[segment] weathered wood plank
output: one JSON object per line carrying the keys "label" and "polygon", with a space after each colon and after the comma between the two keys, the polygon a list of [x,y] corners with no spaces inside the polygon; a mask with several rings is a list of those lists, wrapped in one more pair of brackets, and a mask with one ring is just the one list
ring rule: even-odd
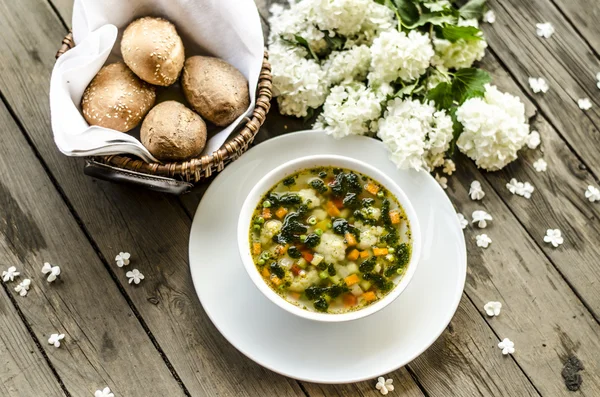
{"label": "weathered wood plank", "polygon": [[73,8],[74,0],[47,0],[57,11],[59,13],[59,17],[65,22],[68,27],[72,27],[72,22]]}
{"label": "weathered wood plank", "polygon": [[[529,1],[511,0],[490,0],[490,7],[496,11],[498,21],[491,25],[485,24],[483,27],[490,46],[510,72],[535,102],[548,120],[557,127],[558,131],[592,169],[596,175],[600,175],[600,157],[596,155],[600,144],[600,92],[596,86],[595,74],[600,70],[600,61],[557,10],[548,0],[533,0]],[[545,78],[551,87],[547,94],[531,94],[527,80],[530,76]],[[556,27],[556,33],[549,39],[539,38],[536,34],[535,24],[539,22],[550,22]],[[577,99],[588,97],[596,104],[593,108],[584,112],[578,108]]]}
{"label": "weathered wood plank", "polygon": [[[182,391],[80,229],[4,105],[0,103],[0,123],[3,127],[3,142],[0,149],[0,263],[17,266],[21,273],[20,279],[29,278],[33,281],[27,297],[20,297],[11,287],[10,291],[67,389],[73,395],[89,395],[98,387],[108,385],[116,392],[123,395],[164,393],[170,395],[183,395]],[[59,280],[49,285],[40,270],[44,261],[60,265],[62,272]],[[58,350],[46,342],[50,334],[57,332],[66,334],[66,340]]]}
{"label": "weathered wood plank", "polygon": [[594,0],[552,0],[552,3],[558,7],[574,28],[587,42],[594,50],[596,54],[600,53],[600,26],[597,21],[600,17],[600,5]]}
{"label": "weathered wood plank", "polygon": [[[58,381],[31,337],[4,289],[0,288],[0,339],[0,395],[7,397],[16,397],[40,395],[49,396],[64,396],[65,394],[61,388]],[[17,284],[9,283],[7,288]]]}
{"label": "weathered wood plank", "polygon": [[[598,186],[594,177],[570,149],[544,116],[538,114],[533,120],[531,128],[539,131],[542,137],[541,150],[521,150],[521,158],[500,172],[486,173],[485,177],[493,186],[536,242],[590,309],[596,318],[600,320],[600,292],[597,287],[600,282],[600,271],[595,263],[600,254],[600,248],[597,243],[600,239],[600,206],[585,199],[584,193],[588,185]],[[510,76],[499,66],[495,57],[490,54],[481,65],[487,69],[493,71],[494,81],[504,91],[519,95],[526,104],[529,116],[536,112],[534,107]],[[520,181],[530,181],[536,189],[530,201],[513,195],[504,186],[513,177]],[[555,249],[542,241],[547,228],[558,228],[565,234],[566,242],[561,248]],[[547,172],[537,173],[532,165],[536,160],[543,157],[548,163]]]}
{"label": "weathered wood plank", "polygon": [[[240,396],[267,395],[275,389],[280,396],[303,396],[304,394],[295,381],[273,374],[247,359],[224,340],[202,310],[192,284],[187,263],[190,220],[175,198],[93,180],[83,175],[81,160],[67,158],[57,151],[52,139],[48,111],[48,77],[53,64],[56,48],[65,32],[45,0],[25,0],[18,2],[0,1],[0,22],[6,31],[0,44],[1,51],[12,56],[1,64],[0,89],[23,124],[24,128],[81,220],[86,231],[94,240],[101,255],[111,263],[116,253],[122,250],[131,251],[133,264],[147,277],[139,286],[131,289],[120,269],[114,269],[114,273],[145,322],[156,341],[191,394],[195,396],[207,395]],[[141,364],[137,369],[146,375],[153,373]],[[153,396],[158,392],[144,394]]]}

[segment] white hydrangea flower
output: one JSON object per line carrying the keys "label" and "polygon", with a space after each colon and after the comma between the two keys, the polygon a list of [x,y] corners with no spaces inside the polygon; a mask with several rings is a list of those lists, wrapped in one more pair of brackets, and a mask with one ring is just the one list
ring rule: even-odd
{"label": "white hydrangea flower", "polygon": [[386,83],[394,81],[399,78],[407,82],[415,80],[423,74],[427,69],[434,54],[433,48],[428,36],[412,29],[408,34],[394,30],[382,32],[374,41],[371,47],[371,71],[369,74],[369,81],[376,84]]}
{"label": "white hydrangea flower", "polygon": [[506,185],[507,189],[513,194],[517,194],[528,199],[532,196],[531,195],[535,189],[529,182],[520,182],[515,179],[517,178],[512,178]]}
{"label": "white hydrangea flower", "polygon": [[[468,40],[460,39],[455,42],[450,42],[449,40],[438,38],[433,38],[433,43],[435,51],[435,56],[432,62],[435,65],[440,65],[450,69],[458,69],[471,67],[475,61],[479,61],[484,57],[486,49],[488,45],[482,33],[480,33],[481,40]],[[457,26],[467,26],[478,27],[478,23],[476,19],[464,20],[460,19]]]}
{"label": "white hydrangea flower", "polygon": [[323,68],[331,86],[345,81],[348,82],[354,80],[363,81],[366,77],[370,66],[371,58],[370,48],[365,45],[361,45],[352,48],[346,51],[333,51],[323,65]]}
{"label": "white hydrangea flower", "polygon": [[329,92],[326,76],[319,63],[312,59],[306,59],[307,51],[303,48],[285,43],[281,41],[276,41],[269,46],[269,57],[272,67],[273,86],[274,94],[278,97],[279,109],[282,114],[291,115],[298,117],[303,117],[307,116],[309,108],[317,108],[323,104]]}
{"label": "white hydrangea flower", "polygon": [[438,183],[443,189],[447,189],[448,186],[447,185],[448,180],[447,178],[436,173],[435,176],[435,178]]}
{"label": "white hydrangea flower", "polygon": [[536,160],[533,164],[534,169],[538,172],[545,172],[547,169],[547,163],[543,158],[539,158],[541,159]]}
{"label": "white hydrangea flower", "polygon": [[493,10],[489,10],[484,14],[483,19],[483,21],[487,23],[492,24],[496,21],[496,15],[494,11]]}
{"label": "white hydrangea flower", "polygon": [[62,334],[54,333],[56,334],[51,334],[49,340],[48,338],[48,343],[52,345],[57,348],[60,347],[61,343],[60,340],[64,339],[65,335],[66,334]]}
{"label": "white hydrangea flower", "polygon": [[483,248],[487,248],[492,242],[491,238],[486,234],[482,234],[480,235],[476,235],[476,242],[477,246]]}
{"label": "white hydrangea flower", "polygon": [[458,109],[456,114],[459,122],[465,127],[456,144],[462,152],[475,161],[478,167],[491,171],[499,170],[517,158],[517,152],[525,145],[529,132],[529,126],[526,122],[524,105],[518,97],[501,92],[493,85],[485,84],[485,98],[472,98],[464,102]]}
{"label": "white hydrangea flower", "polygon": [[119,252],[119,254],[115,256],[115,261],[118,267],[128,266],[130,263],[130,257],[131,257],[130,253],[126,252]]}
{"label": "white hydrangea flower", "polygon": [[20,272],[17,272],[15,266],[10,266],[7,270],[2,272],[2,278],[3,282],[14,281],[14,278],[20,275]]}
{"label": "white hydrangea flower", "polygon": [[536,23],[536,32],[539,37],[548,38],[549,38],[554,34],[555,30],[552,24],[548,22],[544,23]]}
{"label": "white hydrangea flower", "polygon": [[530,77],[528,80],[530,87],[534,93],[546,93],[549,89],[549,87],[547,83],[544,79],[540,77],[538,78]]}
{"label": "white hydrangea flower", "polygon": [[412,169],[429,171],[434,168],[440,166],[444,163],[444,156],[450,145],[453,135],[452,119],[443,111],[436,111],[432,102],[423,104],[417,100],[395,98],[389,101],[383,118],[378,121],[378,136],[390,150],[390,159],[401,169]]}
{"label": "white hydrangea flower", "polygon": [[113,393],[111,392],[109,387],[106,387],[101,390],[96,390],[94,396],[95,397],[115,397]]}
{"label": "white hydrangea flower", "polygon": [[502,303],[500,302],[494,301],[490,301],[484,305],[484,309],[487,315],[491,317],[499,315],[502,307]]}
{"label": "white hydrangea flower", "polygon": [[[332,31],[344,36],[352,36],[359,33],[367,15],[369,14],[370,4],[373,0],[310,0],[313,4],[314,10],[313,19],[318,27],[322,30]],[[298,2],[301,3],[306,0]]]}
{"label": "white hydrangea flower", "polygon": [[453,160],[449,159],[446,159],[444,162],[443,172],[448,175],[452,175],[456,170],[456,166]]}
{"label": "white hydrangea flower", "polygon": [[138,284],[145,278],[143,274],[137,269],[133,269],[132,271],[127,271],[126,276],[129,280],[128,279],[129,285],[133,283]]}
{"label": "white hydrangea flower", "polygon": [[323,110],[317,121],[313,126],[314,129],[322,129],[335,138],[340,138],[352,135],[363,135],[369,133],[372,128],[371,123],[381,115],[381,99],[379,95],[363,83],[357,82],[352,82],[333,87],[324,105]]}
{"label": "white hydrangea flower", "polygon": [[48,274],[47,281],[48,282],[50,283],[56,280],[57,277],[61,274],[61,270],[59,266],[52,266],[49,262],[45,262],[41,270],[43,274]]}
{"label": "white hydrangea flower", "polygon": [[29,288],[30,290],[31,280],[29,279],[25,279],[17,285],[14,290],[21,296],[23,297],[27,295]]}
{"label": "white hydrangea flower", "polygon": [[370,1],[368,10],[360,32],[356,36],[348,38],[345,45],[345,48],[350,48],[355,45],[366,44],[370,46],[375,38],[382,32],[397,29],[397,22],[395,14],[391,9],[384,5],[380,5],[374,1]]}
{"label": "white hydrangea flower", "polygon": [[579,108],[585,111],[591,109],[592,105],[592,103],[590,99],[588,98],[583,98],[578,100],[578,104]]}
{"label": "white hydrangea flower", "polygon": [[469,223],[468,221],[462,213],[457,213],[459,224],[463,230],[466,228]]}
{"label": "white hydrangea flower", "polygon": [[485,193],[482,188],[481,183],[476,180],[471,183],[469,193],[470,198],[474,201],[483,199],[485,195]]}
{"label": "white hydrangea flower", "polygon": [[503,356],[504,355],[513,354],[515,351],[514,347],[514,343],[509,339],[508,338],[504,338],[501,342],[498,343],[498,347],[503,350],[502,351]]}
{"label": "white hydrangea flower", "polygon": [[591,202],[593,202],[600,201],[600,189],[597,188],[591,185],[590,184],[585,192],[585,197]]}
{"label": "white hydrangea flower", "polygon": [[539,132],[534,130],[527,136],[526,141],[526,145],[531,149],[535,149],[540,145],[541,141],[540,135]]}
{"label": "white hydrangea flower", "polygon": [[387,379],[387,380],[383,377],[379,377],[376,386],[375,386],[377,390],[379,390],[382,395],[387,395],[389,391],[393,391],[394,390],[393,381],[392,379]]}
{"label": "white hydrangea flower", "polygon": [[491,215],[485,211],[481,210],[477,210],[472,213],[472,219],[473,217],[472,223],[477,223],[478,228],[486,228],[487,226],[487,221],[492,221],[493,219]]}
{"label": "white hydrangea flower", "polygon": [[270,32],[268,41],[270,45],[282,38],[291,42],[296,42],[296,37],[299,36],[306,40],[311,48],[316,53],[320,53],[327,48],[327,42],[325,39],[325,33],[320,30],[315,24],[313,20],[313,16],[315,12],[313,1],[302,1],[293,3],[290,8],[285,8],[279,4],[273,4],[270,9],[270,16],[269,20]]}
{"label": "white hydrangea flower", "polygon": [[545,236],[544,237],[544,242],[552,244],[555,248],[564,243],[564,239],[560,230],[558,229],[548,229]]}

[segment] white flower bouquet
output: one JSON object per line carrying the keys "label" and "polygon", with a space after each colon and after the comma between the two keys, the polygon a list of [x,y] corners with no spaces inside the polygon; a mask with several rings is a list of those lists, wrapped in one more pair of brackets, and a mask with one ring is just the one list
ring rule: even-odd
{"label": "white flower bouquet", "polygon": [[273,71],[274,89],[281,113],[298,117],[309,117],[320,111],[314,126],[337,138],[353,135],[378,136],[390,150],[390,158],[399,168],[431,171],[444,165],[456,147],[486,170],[498,170],[517,158],[517,152],[528,142],[529,130],[523,105],[517,97],[498,91],[486,72],[472,65],[483,58],[487,44],[477,21],[486,15],[485,0],[472,0],[458,9],[447,0],[290,0],[288,8],[276,4],[271,8],[269,48]]}

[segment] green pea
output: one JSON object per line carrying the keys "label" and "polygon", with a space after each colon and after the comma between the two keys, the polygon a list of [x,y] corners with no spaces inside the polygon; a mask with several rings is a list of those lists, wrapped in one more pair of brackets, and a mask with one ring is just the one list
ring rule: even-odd
{"label": "green pea", "polygon": [[262,205],[264,208],[268,208],[271,207],[271,202],[267,200],[265,200]]}
{"label": "green pea", "polygon": [[315,229],[314,233],[315,231],[315,235],[316,233],[319,237],[320,236],[323,234],[323,230],[319,229]]}
{"label": "green pea", "polygon": [[395,248],[391,247],[388,247],[388,253],[392,254],[395,253]]}
{"label": "green pea", "polygon": [[332,228],[332,223],[328,223],[327,226],[328,228]]}
{"label": "green pea", "polygon": [[258,265],[263,265],[265,264],[265,260],[264,259],[260,259],[257,261]]}
{"label": "green pea", "polygon": [[300,239],[303,243],[306,239],[308,237],[305,235],[301,235],[300,238]]}
{"label": "green pea", "polygon": [[379,198],[383,198],[385,195],[383,191],[379,191],[377,194],[378,199]]}
{"label": "green pea", "polygon": [[258,224],[264,224],[265,220],[262,216],[260,216],[256,218],[255,223]]}
{"label": "green pea", "polygon": [[329,275],[327,271],[323,271],[319,273],[319,277],[322,279],[326,279],[330,276]]}
{"label": "green pea", "polygon": [[400,275],[401,274],[403,273],[403,269],[402,268],[398,268],[396,271],[396,273]]}
{"label": "green pea", "polygon": [[317,223],[317,219],[314,217],[309,217],[308,219],[308,223],[311,225],[315,225]]}
{"label": "green pea", "polygon": [[253,226],[254,230],[259,231],[261,228],[261,226],[257,224],[256,224]]}

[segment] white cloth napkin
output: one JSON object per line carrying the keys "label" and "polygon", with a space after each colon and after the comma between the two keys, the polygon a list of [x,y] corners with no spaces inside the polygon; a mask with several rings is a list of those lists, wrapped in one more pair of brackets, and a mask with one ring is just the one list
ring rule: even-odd
{"label": "white cloth napkin", "polygon": [[74,39],[76,46],[60,57],[54,67],[51,78],[50,95],[51,121],[55,142],[61,152],[69,156],[107,155],[125,153],[135,155],[147,161],[157,161],[134,135],[96,126],[89,126],[81,114],[80,103],[84,90],[103,65],[120,59],[120,34],[131,21],[142,16],[161,16],[174,23],[183,41],[187,57],[195,55],[208,55],[221,58],[239,69],[249,82],[251,103],[248,111],[229,126],[216,132],[208,141],[203,154],[210,153],[220,148],[234,129],[254,108],[257,84],[262,65],[264,45],[259,15],[253,0],[75,0],[72,21]]}

